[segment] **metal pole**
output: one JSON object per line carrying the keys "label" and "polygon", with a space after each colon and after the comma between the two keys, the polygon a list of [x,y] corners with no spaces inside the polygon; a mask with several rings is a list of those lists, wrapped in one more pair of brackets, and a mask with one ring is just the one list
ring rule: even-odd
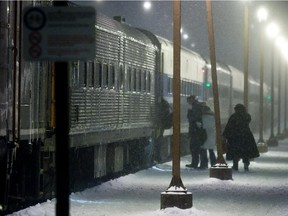
{"label": "metal pole", "polygon": [[271,70],[271,135],[270,139],[273,138],[274,138],[274,45],[272,48],[271,59],[272,57]]}
{"label": "metal pole", "polygon": [[259,99],[260,97],[259,104],[259,138],[258,143],[264,143],[263,134],[263,84],[264,76],[263,63],[264,59],[263,50],[263,44],[264,36],[263,27],[261,28],[260,43],[260,86]]}
{"label": "metal pole", "polygon": [[288,94],[287,81],[288,83],[287,76],[288,73],[287,68],[287,62],[285,65],[285,90],[284,98],[285,96],[284,103],[284,131],[282,132],[287,133],[287,100]]}
{"label": "metal pole", "polygon": [[274,101],[274,60],[275,46],[276,45],[272,44],[271,59],[272,59],[271,66],[271,120],[270,137],[267,143],[270,146],[274,146],[278,145],[278,140],[275,138],[274,133]]}
{"label": "metal pole", "polygon": [[220,164],[226,164],[225,160],[223,156],[222,142],[221,121],[220,117],[219,98],[217,81],[216,60],[215,51],[214,32],[213,28],[212,7],[211,2],[210,0],[206,0],[207,16],[208,27],[209,39],[210,54],[211,68],[212,81],[213,95],[214,101],[215,121],[216,132],[217,152],[217,163]]}
{"label": "metal pole", "polygon": [[173,31],[173,62],[174,60],[173,69],[173,160],[172,165],[173,163],[172,171],[173,177],[169,187],[174,186],[185,188],[180,177],[180,63],[181,59],[180,58],[181,36],[180,30],[181,26],[181,2],[178,0],[174,0],[173,21],[174,26]]}
{"label": "metal pole", "polygon": [[[182,209],[191,208],[193,204],[192,203],[192,193],[188,192],[182,182],[180,175],[180,59],[180,51],[181,41],[180,37],[181,17],[181,0],[174,0],[173,7],[173,43],[173,81],[173,144],[172,179],[170,183],[169,187],[165,192],[161,193],[161,209],[168,207],[177,207]],[[172,189],[173,193],[170,193]]]}
{"label": "metal pole", "polygon": [[249,46],[248,48],[249,40],[249,26],[248,28],[249,22],[249,11],[247,2],[244,2],[244,89],[243,102],[248,112],[248,104],[249,106],[248,99],[249,86],[248,83],[248,68],[249,50],[248,52]]}
{"label": "metal pole", "polygon": [[[56,216],[69,216],[69,195],[70,191],[69,172],[69,111],[69,85],[68,62],[55,62],[55,74],[56,108],[56,125],[55,129],[56,135],[56,151],[55,155],[56,169]],[[67,1],[55,1],[53,6],[67,6]]]}
{"label": "metal pole", "polygon": [[13,114],[12,123],[12,136],[13,144],[16,144],[16,123],[17,117],[16,119],[17,114],[16,111],[17,111],[16,107],[17,107],[16,95],[17,89],[17,71],[18,67],[17,67],[18,45],[18,40],[17,36],[18,30],[17,32],[18,26],[17,27],[18,13],[18,4],[16,0],[13,4],[14,8],[14,24],[13,29],[14,27],[13,37],[14,41],[13,63],[13,105],[12,109]]}
{"label": "metal pole", "polygon": [[280,66],[281,64],[279,63],[278,81],[278,123],[277,132],[277,136],[278,138],[281,134],[281,66]]}
{"label": "metal pole", "polygon": [[20,123],[21,117],[20,119],[21,113],[21,84],[22,66],[22,1],[20,1],[19,4],[20,12],[19,10],[20,15],[19,13],[20,18],[19,23],[19,58],[19,67],[18,84],[18,115],[17,126],[18,124],[17,135],[19,141],[20,139]]}
{"label": "metal pole", "polygon": [[209,39],[210,56],[211,66],[212,85],[213,91],[214,108],[215,116],[216,139],[217,147],[217,155],[216,164],[212,167],[210,169],[210,177],[219,178],[217,179],[226,180],[232,179],[232,168],[229,168],[223,156],[223,142],[221,128],[220,110],[219,101],[218,87],[216,65],[215,47],[214,36],[213,24],[212,11],[212,7],[211,0],[206,0],[207,20]]}
{"label": "metal pole", "polygon": [[180,51],[181,41],[180,37],[181,19],[181,2],[179,1],[174,1],[174,22],[173,22],[175,26],[173,30],[174,45],[173,50],[173,57],[174,61],[173,70],[173,122],[173,153],[174,151],[173,158],[173,176],[177,177],[178,179],[180,176],[180,144],[179,146],[180,140],[180,60],[181,62],[180,55]]}
{"label": "metal pole", "polygon": [[56,216],[69,216],[69,191],[70,187],[69,182],[69,109],[68,102],[69,104],[68,77],[68,66],[67,62],[55,62],[55,79],[56,101],[56,125],[55,129],[56,133],[56,153],[55,157],[56,167]]}

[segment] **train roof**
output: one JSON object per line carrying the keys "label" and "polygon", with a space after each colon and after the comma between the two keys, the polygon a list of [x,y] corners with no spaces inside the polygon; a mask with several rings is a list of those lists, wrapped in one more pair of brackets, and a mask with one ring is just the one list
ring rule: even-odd
{"label": "train roof", "polygon": [[[103,28],[106,30],[110,31],[115,34],[115,33],[120,35],[123,34],[132,40],[136,40],[137,42],[141,42],[146,45],[155,46],[159,49],[160,49],[160,43],[155,40],[155,36],[150,32],[136,28],[131,26],[125,22],[125,19],[120,16],[118,16],[114,17],[114,19],[103,14],[97,11],[97,8],[96,10],[96,26],[98,26],[98,28]],[[69,7],[79,7],[78,3],[68,2]]]}
{"label": "train roof", "polygon": [[[228,65],[225,64],[218,61],[216,63],[216,68],[217,66],[216,70],[220,70],[224,73],[231,75],[231,71]],[[206,63],[208,67],[211,67],[211,63],[209,58],[205,58]]]}
{"label": "train roof", "polygon": [[[155,37],[157,37],[160,42],[160,43],[164,43],[168,46],[173,46],[173,42],[165,38],[158,35]],[[188,53],[192,54],[197,57],[204,60],[204,59],[201,55],[197,53],[192,50],[185,47],[181,46],[181,49],[187,51],[185,52],[190,52]]]}
{"label": "train roof", "polygon": [[141,42],[146,45],[151,46],[155,46],[159,49],[159,43],[153,39],[153,34],[145,30],[142,30],[132,27],[124,22],[122,21],[125,19],[120,18],[120,20],[118,21],[111,18],[101,13],[97,12],[96,15],[96,26],[98,26],[98,28],[103,28],[112,32],[120,35],[124,35],[132,40],[136,40],[137,42]]}

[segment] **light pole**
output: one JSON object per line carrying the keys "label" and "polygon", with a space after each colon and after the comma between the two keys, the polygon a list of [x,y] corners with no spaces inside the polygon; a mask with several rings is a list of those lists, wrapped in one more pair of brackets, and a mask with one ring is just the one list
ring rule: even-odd
{"label": "light pole", "polygon": [[180,31],[181,21],[181,0],[174,0],[173,3],[173,149],[172,172],[172,178],[169,186],[166,191],[161,193],[161,209],[172,207],[177,207],[181,209],[185,209],[193,207],[192,197],[192,193],[188,192],[182,181],[180,174],[180,81],[181,55],[180,51],[181,41]]}
{"label": "light pole", "polygon": [[[281,85],[282,81],[281,72],[281,68],[283,68],[284,64],[284,58],[282,54],[280,59],[282,62],[282,67],[279,67],[278,84],[278,89],[279,87],[278,94],[278,129],[277,138],[282,138],[281,129],[281,104],[282,106],[281,99]],[[276,44],[278,47],[278,48],[283,50],[283,46],[285,45],[285,39],[283,37],[279,37],[276,42],[278,43]],[[281,65],[280,63],[279,65]]]}
{"label": "light pole", "polygon": [[[281,66],[279,65],[281,65],[279,62],[278,78],[278,118],[277,133],[277,138],[280,138],[281,136],[281,130],[280,132],[281,128]],[[279,61],[283,61],[281,60],[283,59],[279,60]]]}
{"label": "light pole", "polygon": [[283,135],[284,137],[288,135],[287,122],[287,104],[288,90],[287,86],[288,78],[288,66],[287,62],[288,58],[288,43],[286,42],[282,50],[286,64],[285,62],[284,67],[285,77],[284,84],[285,82],[284,99],[284,126]]}
{"label": "light pole", "polygon": [[266,152],[267,150],[267,145],[264,141],[263,136],[263,86],[264,74],[263,65],[264,61],[263,48],[263,39],[264,41],[263,27],[262,23],[267,19],[268,13],[266,9],[264,8],[260,8],[258,11],[257,15],[261,26],[260,25],[261,30],[260,35],[260,85],[259,98],[260,96],[259,103],[259,139],[257,145],[260,152]]}
{"label": "light pole", "polygon": [[212,83],[213,93],[214,104],[215,118],[216,138],[217,148],[217,157],[216,164],[212,167],[210,169],[210,177],[219,178],[217,179],[226,180],[232,179],[232,168],[229,168],[223,156],[223,151],[222,144],[223,140],[222,138],[220,113],[219,98],[218,88],[217,83],[216,58],[215,49],[214,30],[213,26],[212,5],[211,0],[206,0],[207,23],[208,31],[209,46],[210,54]]}
{"label": "light pole", "polygon": [[272,38],[273,42],[272,43],[271,60],[272,58],[271,69],[271,128],[271,132],[269,140],[267,141],[267,145],[270,146],[276,146],[278,145],[278,141],[274,135],[274,55],[275,49],[276,47],[273,39],[275,38],[279,31],[279,29],[277,25],[273,23],[271,23],[267,28],[267,33],[268,37]]}
{"label": "light pole", "polygon": [[244,87],[243,102],[248,112],[248,91],[249,93],[248,86],[248,65],[249,53],[248,49],[249,39],[249,13],[248,2],[246,1],[244,1],[244,58],[243,56],[244,61],[244,65],[243,69],[244,73]]}
{"label": "light pole", "polygon": [[[287,86],[286,84],[285,86],[285,91],[284,98],[285,96],[284,103],[284,128],[283,133],[286,137],[288,131],[287,128],[287,104],[288,90]],[[288,74],[287,67],[288,69],[287,64],[287,63],[286,61],[285,68],[285,83],[287,84],[288,80],[287,79]]]}

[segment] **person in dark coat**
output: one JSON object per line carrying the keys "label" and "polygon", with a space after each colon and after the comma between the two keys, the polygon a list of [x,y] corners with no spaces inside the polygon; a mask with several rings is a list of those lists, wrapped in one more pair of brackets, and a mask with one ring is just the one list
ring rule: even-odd
{"label": "person in dark coat", "polygon": [[156,142],[154,145],[154,158],[156,163],[162,162],[161,151],[161,147],[164,143],[164,138],[163,136],[165,129],[168,129],[172,127],[172,113],[171,108],[168,102],[163,98],[161,98],[161,100],[159,104],[157,112],[158,114],[158,118],[156,134]]}
{"label": "person in dark coat", "polygon": [[190,95],[192,96],[187,97],[187,103],[191,105],[193,107],[192,108],[188,110],[187,116],[189,124],[189,130],[188,134],[190,139],[190,150],[192,158],[192,160],[191,164],[187,164],[186,167],[193,168],[198,168],[199,159],[202,142],[201,144],[198,137],[198,128],[201,126],[202,122],[202,107],[194,95]]}
{"label": "person in dark coat", "polygon": [[253,135],[250,129],[249,124],[251,121],[251,117],[249,113],[247,113],[245,106],[241,104],[237,104],[234,108],[235,112],[231,115],[225,128],[223,132],[223,136],[227,139],[228,143],[226,157],[227,160],[233,160],[233,169],[238,171],[238,163],[241,158],[244,164],[244,170],[247,171],[249,170],[250,159],[254,158],[259,157],[259,152]]}

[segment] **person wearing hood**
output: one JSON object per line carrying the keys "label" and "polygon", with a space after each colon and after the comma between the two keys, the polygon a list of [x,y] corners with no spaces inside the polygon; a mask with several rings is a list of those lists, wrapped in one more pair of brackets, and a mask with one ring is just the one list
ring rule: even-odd
{"label": "person wearing hood", "polygon": [[234,108],[235,112],[231,115],[225,128],[223,132],[224,138],[226,138],[228,143],[226,157],[227,160],[233,160],[233,169],[238,171],[238,163],[241,158],[244,165],[244,170],[247,171],[249,170],[250,159],[254,158],[259,157],[259,152],[256,144],[255,139],[250,129],[249,125],[251,121],[251,115],[246,111],[246,107],[242,104],[237,104]]}

